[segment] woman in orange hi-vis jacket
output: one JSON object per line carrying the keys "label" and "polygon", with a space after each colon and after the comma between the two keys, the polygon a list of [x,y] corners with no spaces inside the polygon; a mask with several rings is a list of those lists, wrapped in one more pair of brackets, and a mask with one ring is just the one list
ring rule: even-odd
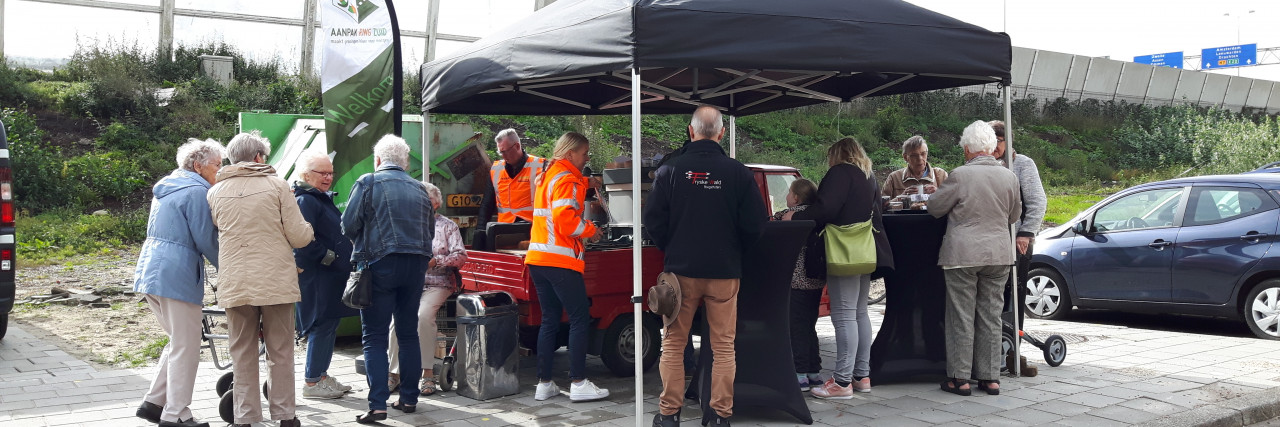
{"label": "woman in orange hi-vis jacket", "polygon": [[528,251],[525,259],[535,285],[542,314],[537,350],[539,382],[535,392],[535,400],[542,401],[561,394],[561,390],[552,380],[553,353],[559,348],[557,340],[562,312],[567,312],[570,322],[568,347],[570,355],[570,399],[575,402],[603,399],[609,395],[608,390],[597,387],[585,377],[585,361],[590,322],[588,301],[583,277],[585,245],[583,239],[598,240],[596,225],[582,217],[588,182],[581,171],[589,159],[587,137],[575,132],[570,132],[561,136],[554,147],[554,151],[537,183],[534,201],[534,214]]}

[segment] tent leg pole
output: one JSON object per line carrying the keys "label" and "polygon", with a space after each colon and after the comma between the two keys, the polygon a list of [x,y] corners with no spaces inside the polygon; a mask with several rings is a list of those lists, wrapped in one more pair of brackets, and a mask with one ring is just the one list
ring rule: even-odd
{"label": "tent leg pole", "polygon": [[736,145],[737,141],[736,136],[736,115],[730,115],[729,118],[729,157],[736,159]]}
{"label": "tent leg pole", "polygon": [[[1013,298],[1012,311],[1015,330],[1013,341],[1013,364],[1009,367],[1009,371],[1015,377],[1021,377],[1020,367],[1021,363],[1020,349],[1021,339],[1021,326],[1018,321],[1020,316],[1021,306],[1018,297],[1020,284],[1017,279],[1018,266],[1016,261],[1018,255],[1016,241],[1016,226],[1010,225],[1010,236],[1014,244],[1012,248],[1015,262],[1010,271],[1011,280],[1013,284],[1010,297]],[[1009,85],[1002,85],[1002,95],[1004,103],[1004,114],[1006,149],[1003,158],[1010,169],[1013,165],[1013,142],[1012,133],[1013,125],[1011,115],[1011,94]]]}
{"label": "tent leg pole", "polygon": [[635,380],[635,414],[637,427],[644,427],[643,418],[644,405],[643,384],[643,345],[645,340],[640,300],[642,293],[642,245],[641,206],[642,196],[640,183],[642,166],[641,151],[641,94],[640,85],[641,77],[638,68],[632,68],[631,73],[631,94],[632,164],[631,170],[632,194],[632,222],[633,252],[632,256],[633,270],[633,293],[635,297],[633,307],[634,346]]}
{"label": "tent leg pole", "polygon": [[430,157],[429,153],[430,131],[430,119],[429,110],[422,111],[421,144],[422,166],[422,182],[430,183]]}

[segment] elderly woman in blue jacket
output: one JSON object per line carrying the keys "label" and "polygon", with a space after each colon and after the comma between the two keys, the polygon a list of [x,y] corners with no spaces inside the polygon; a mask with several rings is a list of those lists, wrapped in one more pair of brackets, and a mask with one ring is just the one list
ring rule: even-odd
{"label": "elderly woman in blue jacket", "polygon": [[159,370],[135,415],[162,426],[209,426],[194,420],[190,407],[199,361],[205,271],[203,257],[217,268],[218,258],[217,231],[213,224],[206,194],[214,182],[225,150],[217,141],[192,139],[178,149],[176,159],[179,167],[154,185],[146,238],[141,250],[135,272],[134,290],[144,295],[159,324],[170,338],[158,362]]}
{"label": "elderly woman in blue jacket", "polygon": [[342,317],[359,315],[357,310],[345,306],[341,301],[342,292],[352,269],[350,259],[353,249],[351,241],[341,233],[341,214],[333,202],[334,192],[330,191],[334,177],[334,166],[325,152],[310,151],[303,154],[296,167],[301,180],[293,183],[293,192],[303,217],[314,228],[315,240],[305,247],[294,250],[302,301],[296,305],[299,321],[298,336],[308,336],[304,373],[303,398],[339,398],[352,389],[327,374],[333,354],[337,328]]}

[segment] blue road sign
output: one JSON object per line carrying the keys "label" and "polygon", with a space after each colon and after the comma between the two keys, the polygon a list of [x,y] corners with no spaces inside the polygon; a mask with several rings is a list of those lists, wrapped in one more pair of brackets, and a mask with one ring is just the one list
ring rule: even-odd
{"label": "blue road sign", "polygon": [[1201,61],[1203,66],[1202,69],[1210,69],[1235,67],[1256,65],[1257,61],[1257,52],[1256,43],[1249,44],[1211,48],[1202,49],[1202,54]]}
{"label": "blue road sign", "polygon": [[1143,64],[1183,69],[1184,54],[1180,50],[1179,52],[1174,52],[1157,54],[1140,56],[1135,56],[1133,62]]}

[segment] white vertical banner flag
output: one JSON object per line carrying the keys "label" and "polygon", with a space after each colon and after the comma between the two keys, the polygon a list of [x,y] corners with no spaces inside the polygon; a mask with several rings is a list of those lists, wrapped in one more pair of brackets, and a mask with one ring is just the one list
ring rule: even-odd
{"label": "white vertical banner flag", "polygon": [[[321,87],[328,148],[333,153],[334,171],[347,172],[335,177],[334,189],[349,189],[360,174],[351,172],[372,170],[372,147],[384,134],[400,134],[401,66],[399,58],[399,33],[392,0],[320,0],[324,51],[321,66]],[[339,206],[345,206],[345,195],[340,195]],[[357,168],[360,163],[370,162],[368,166]]]}

